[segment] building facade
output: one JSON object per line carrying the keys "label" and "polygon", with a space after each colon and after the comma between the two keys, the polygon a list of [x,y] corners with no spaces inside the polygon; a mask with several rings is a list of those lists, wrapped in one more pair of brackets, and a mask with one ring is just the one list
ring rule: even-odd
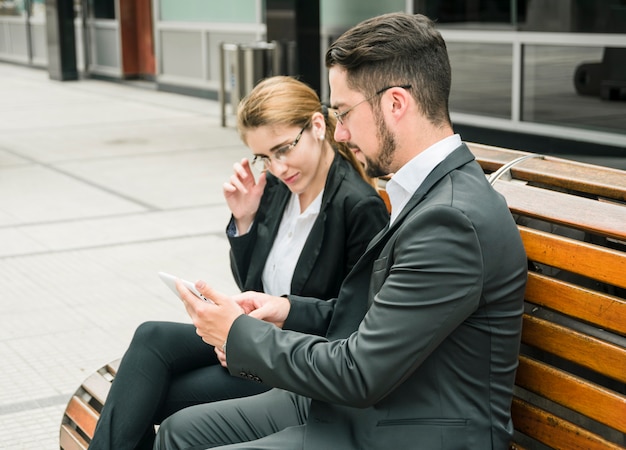
{"label": "building facade", "polygon": [[[298,74],[313,69],[303,78],[319,90],[322,98],[329,98],[323,58],[326,47],[344,30],[366,18],[386,12],[402,11],[423,13],[435,19],[448,44],[453,72],[453,84],[450,104],[453,122],[466,139],[527,150],[547,151],[560,145],[575,151],[609,153],[626,157],[626,0],[394,0],[322,0],[302,2],[295,0],[231,0],[227,2],[204,0],[66,0],[72,2],[77,71],[84,77],[149,80],[160,89],[219,99],[220,94],[245,93],[235,74],[241,65],[258,66],[260,60],[237,60],[233,48],[247,45],[251,52],[266,54],[259,43],[276,42],[282,65],[270,65],[261,72]],[[50,63],[46,19],[59,0],[0,0],[0,60],[46,68]],[[301,12],[304,3],[318,9]]]}

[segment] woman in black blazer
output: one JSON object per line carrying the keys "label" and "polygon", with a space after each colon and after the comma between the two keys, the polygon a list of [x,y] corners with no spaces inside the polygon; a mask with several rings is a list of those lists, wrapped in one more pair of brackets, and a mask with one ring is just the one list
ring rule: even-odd
{"label": "woman in black blazer", "polygon": [[[255,153],[252,162],[245,158],[234,165],[234,173],[224,185],[224,194],[232,215],[226,231],[231,247],[231,270],[240,289],[262,291],[277,295],[293,294],[329,299],[335,297],[343,280],[364,251],[369,241],[388,223],[388,214],[385,206],[350,149],[334,141],[335,119],[320,102],[314,90],[293,78],[280,76],[263,80],[238,107],[238,127],[243,141]],[[230,376],[220,364],[220,351],[207,345],[199,338],[192,324],[164,322],[147,322],[139,326],[122,360],[96,428],[90,449],[151,449],[154,441],[154,425],[180,409],[197,404],[257,394],[269,389],[261,384]],[[262,173],[256,178],[251,166],[259,167]]]}

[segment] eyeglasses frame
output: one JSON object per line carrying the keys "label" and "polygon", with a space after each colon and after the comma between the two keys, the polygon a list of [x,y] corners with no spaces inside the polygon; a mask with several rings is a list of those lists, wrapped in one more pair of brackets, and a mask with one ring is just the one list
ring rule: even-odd
{"label": "eyeglasses frame", "polygon": [[342,125],[344,125],[344,119],[346,115],[359,105],[363,103],[368,102],[377,96],[382,94],[388,90],[394,88],[398,88],[409,89],[413,86],[410,84],[406,84],[404,85],[395,85],[387,86],[377,91],[372,95],[359,102],[342,112],[336,111],[334,113],[336,120]]}
{"label": "eyeglasses frame", "polygon": [[258,167],[258,165],[262,163],[264,171],[270,168],[273,159],[282,163],[286,162],[289,154],[296,146],[299,142],[304,132],[312,120],[308,120],[297,135],[292,143],[282,146],[270,152],[270,156],[264,155],[255,155],[251,163],[252,167]]}

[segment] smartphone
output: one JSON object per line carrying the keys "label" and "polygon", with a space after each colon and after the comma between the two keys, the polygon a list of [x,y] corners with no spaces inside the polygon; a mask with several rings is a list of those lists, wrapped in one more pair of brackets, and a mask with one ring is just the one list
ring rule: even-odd
{"label": "smartphone", "polygon": [[165,284],[169,286],[172,291],[178,296],[181,297],[176,288],[176,280],[180,281],[196,296],[204,301],[211,302],[211,300],[205,297],[197,290],[192,282],[185,280],[165,272],[158,272],[158,274]]}

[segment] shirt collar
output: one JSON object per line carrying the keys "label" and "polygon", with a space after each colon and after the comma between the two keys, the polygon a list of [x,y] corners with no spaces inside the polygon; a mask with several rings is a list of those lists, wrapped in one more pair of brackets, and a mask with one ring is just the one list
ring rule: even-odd
{"label": "shirt collar", "polygon": [[390,220],[390,225],[396,219],[413,194],[415,193],[431,171],[451,153],[462,144],[460,136],[457,133],[436,143],[417,155],[407,163],[397,172],[392,177],[387,183],[386,188],[392,208]]}
{"label": "shirt collar", "polygon": [[324,190],[323,188],[320,192],[307,208],[307,209],[300,214],[300,204],[298,194],[292,193],[290,199],[286,208],[286,214],[290,217],[294,219],[299,217],[303,218],[319,214],[321,207]]}

